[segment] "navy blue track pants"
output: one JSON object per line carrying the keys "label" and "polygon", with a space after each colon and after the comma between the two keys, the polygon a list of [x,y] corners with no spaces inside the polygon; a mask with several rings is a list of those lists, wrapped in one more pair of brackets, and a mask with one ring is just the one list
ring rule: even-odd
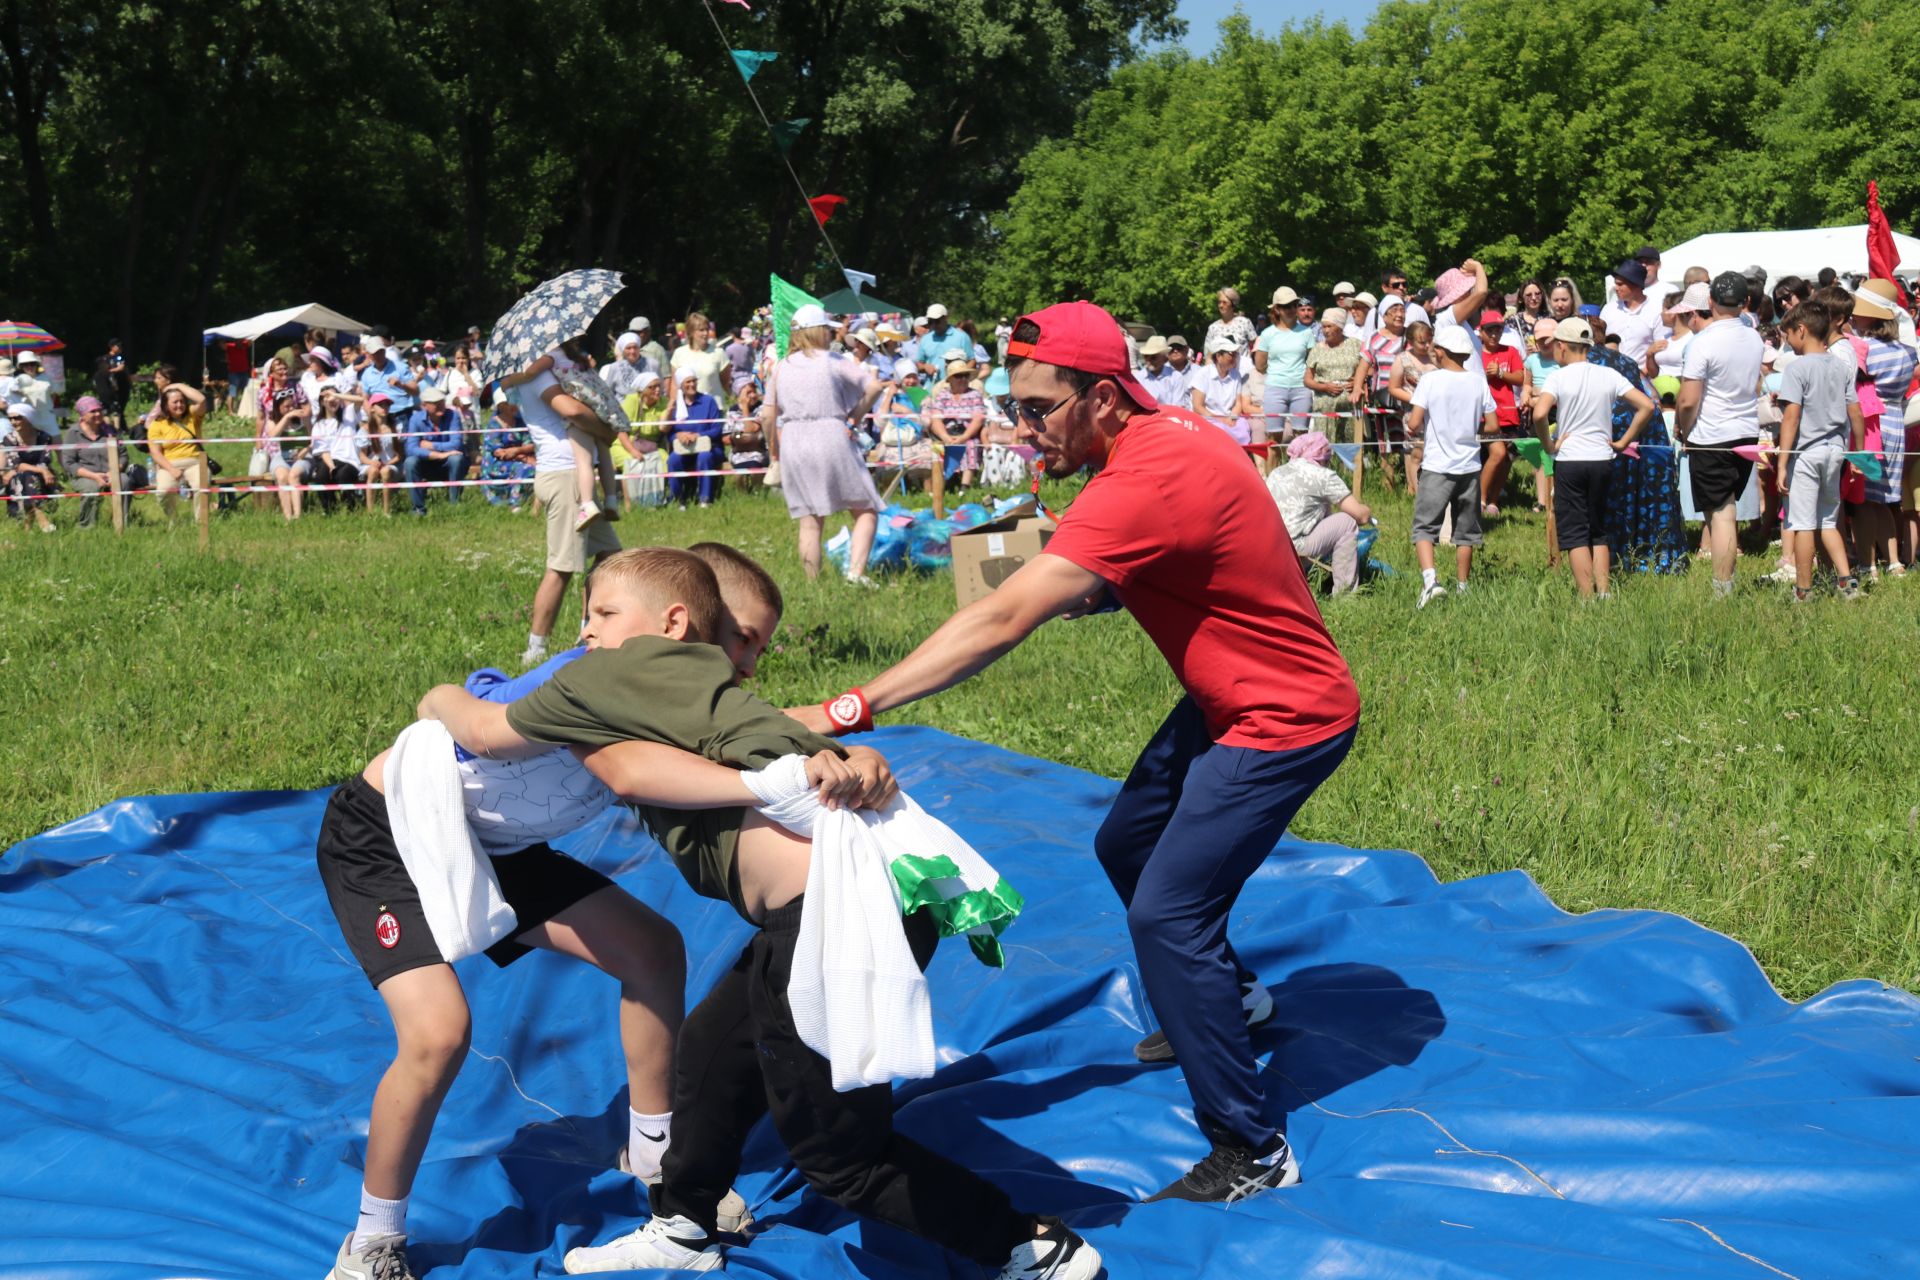
{"label": "navy blue track pants", "polygon": [[1245,882],[1269,855],[1304,802],[1336,769],[1351,748],[1358,726],[1315,744],[1282,752],[1216,745],[1193,699],[1183,698],[1143,750],[1095,839],[1096,854],[1124,905],[1145,991],[1184,1072],[1201,1127],[1214,1139],[1258,1148],[1275,1130],[1264,1117],[1263,1091],[1242,1007],[1241,977],[1247,974],[1227,940],[1227,919]]}

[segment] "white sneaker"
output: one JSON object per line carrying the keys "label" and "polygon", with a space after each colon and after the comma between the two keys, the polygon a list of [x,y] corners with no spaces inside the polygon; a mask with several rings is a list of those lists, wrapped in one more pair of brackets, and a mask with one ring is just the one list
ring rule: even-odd
{"label": "white sneaker", "polygon": [[[743,1233],[753,1221],[752,1213],[736,1190],[730,1188],[716,1207],[716,1226],[718,1230],[729,1233]],[[638,1178],[648,1189],[650,1197],[663,1181],[662,1175],[657,1172],[652,1177],[641,1177],[633,1172],[627,1147],[623,1145],[619,1150],[616,1163],[618,1171]]]}
{"label": "white sneaker", "polygon": [[1423,588],[1418,599],[1417,608],[1423,609],[1432,601],[1444,598],[1447,593],[1445,587],[1436,582]]}
{"label": "white sneaker", "polygon": [[1467,593],[1470,585],[1464,581],[1456,581],[1453,589],[1456,595],[1463,595]]}
{"label": "white sneaker", "polygon": [[864,574],[856,576],[851,574],[845,574],[845,578],[850,584],[869,589],[878,589],[879,584],[869,576]]}
{"label": "white sneaker", "polygon": [[354,1236],[350,1231],[343,1241],[327,1280],[415,1280],[405,1253],[405,1235],[386,1234],[371,1237],[364,1249],[358,1252],[349,1251]]}
{"label": "white sneaker", "polygon": [[579,1274],[656,1269],[692,1271],[714,1271],[723,1264],[722,1248],[709,1242],[703,1229],[685,1217],[663,1218],[656,1216],[639,1229],[600,1246],[571,1248],[562,1263],[567,1274]]}
{"label": "white sneaker", "polygon": [[594,520],[602,518],[603,512],[597,503],[591,501],[580,504],[575,523],[575,532],[581,532]]}
{"label": "white sneaker", "polygon": [[1096,1249],[1055,1217],[1040,1220],[1051,1230],[1046,1237],[1039,1236],[1016,1247],[1006,1265],[997,1275],[996,1280],[1091,1280],[1101,1272],[1102,1260]]}

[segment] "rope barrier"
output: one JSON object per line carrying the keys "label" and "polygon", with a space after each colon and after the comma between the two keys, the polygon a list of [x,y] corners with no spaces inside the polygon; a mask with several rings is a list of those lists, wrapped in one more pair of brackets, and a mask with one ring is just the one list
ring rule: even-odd
{"label": "rope barrier", "polygon": [[[238,483],[213,483],[198,491],[184,485],[164,492],[188,497],[197,492],[235,495],[292,492],[373,492],[439,488],[532,485],[534,475],[520,477],[414,481],[364,481],[336,484],[242,485]],[[621,481],[664,481],[710,477],[757,477],[767,475],[769,467],[652,471],[637,474],[620,473]],[[7,497],[5,501],[34,502],[70,498],[111,498],[112,492],[104,488],[95,493],[84,494],[71,490]],[[127,497],[163,494],[158,488],[150,486],[141,488],[121,488],[118,496]],[[897,469],[904,465],[898,459],[880,462],[862,461],[867,470]]]}
{"label": "rope barrier", "polygon": [[[1346,420],[1403,417],[1402,411],[1370,407],[1360,410],[1307,411],[1284,414],[1248,415],[1249,423],[1294,420]],[[1682,445],[1635,442],[1639,449],[1693,453],[1758,451],[1770,454],[1778,450],[1758,446]],[[708,418],[659,423],[663,437],[685,426],[727,424],[744,420],[729,418]],[[260,436],[241,437],[196,437],[192,442],[197,445],[248,444],[260,447]],[[72,451],[96,447],[109,437],[103,435],[93,442],[78,444],[55,442],[23,447],[53,451]],[[1404,450],[1409,442],[1366,440],[1333,442],[1380,450]],[[454,428],[432,434],[437,438],[449,436],[486,436],[502,429],[494,427]],[[851,420],[886,423],[903,418],[921,418],[923,414],[889,414],[867,413]],[[1920,448],[1872,451],[1884,458],[1920,456]],[[276,443],[310,442],[317,437],[310,434],[267,437],[268,441]],[[1514,436],[1483,437],[1482,443],[1511,442],[1521,439],[1538,439],[1533,433]],[[145,441],[122,438],[123,448],[141,447]],[[410,438],[412,433],[392,433],[396,443]]]}

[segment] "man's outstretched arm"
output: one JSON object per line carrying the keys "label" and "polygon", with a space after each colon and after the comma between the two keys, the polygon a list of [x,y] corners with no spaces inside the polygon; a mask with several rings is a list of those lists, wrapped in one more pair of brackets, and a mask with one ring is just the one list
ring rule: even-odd
{"label": "man's outstretched arm", "polygon": [[[1043,552],[1018,570],[991,594],[954,614],[905,659],[861,686],[869,709],[875,713],[896,708],[955,685],[990,665],[1051,618],[1094,608],[1108,589],[1106,580],[1064,558]],[[823,707],[791,708],[788,713],[816,732],[833,733],[845,727],[834,724]]]}

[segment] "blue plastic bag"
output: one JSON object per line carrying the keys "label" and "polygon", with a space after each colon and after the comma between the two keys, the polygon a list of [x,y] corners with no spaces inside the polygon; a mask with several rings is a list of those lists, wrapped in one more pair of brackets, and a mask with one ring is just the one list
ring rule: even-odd
{"label": "blue plastic bag", "polygon": [[928,519],[916,522],[908,532],[908,560],[916,568],[926,573],[950,568],[952,556],[950,542],[955,529],[952,521]]}

